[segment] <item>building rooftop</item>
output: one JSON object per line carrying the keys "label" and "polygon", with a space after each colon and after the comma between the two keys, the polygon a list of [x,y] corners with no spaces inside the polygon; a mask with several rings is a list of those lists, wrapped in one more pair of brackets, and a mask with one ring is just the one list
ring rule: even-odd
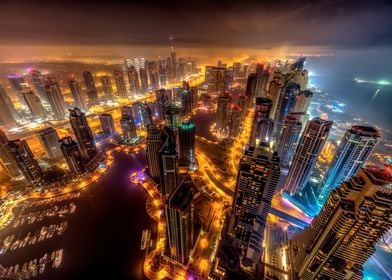
{"label": "building rooftop", "polygon": [[379,131],[375,128],[371,126],[357,125],[353,125],[350,130],[351,130],[351,132],[359,134],[365,136],[370,136],[379,137]]}

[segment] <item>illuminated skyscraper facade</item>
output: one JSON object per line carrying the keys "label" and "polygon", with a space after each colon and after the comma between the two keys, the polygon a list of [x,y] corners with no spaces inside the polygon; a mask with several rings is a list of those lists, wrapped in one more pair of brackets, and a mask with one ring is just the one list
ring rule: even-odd
{"label": "illuminated skyscraper facade", "polygon": [[31,114],[34,119],[47,117],[46,116],[46,113],[44,108],[39,97],[29,90],[25,91],[24,91],[21,93],[25,102],[27,105]]}
{"label": "illuminated skyscraper facade", "polygon": [[21,175],[21,174],[20,170],[19,170],[15,159],[11,153],[8,147],[8,139],[6,135],[3,130],[0,129],[0,165],[2,166],[3,170],[9,178],[13,178]]}
{"label": "illuminated skyscraper facade", "polygon": [[85,95],[83,94],[79,85],[79,82],[75,80],[71,80],[67,82],[70,89],[74,102],[74,107],[80,108],[84,110],[86,110],[88,109]]}
{"label": "illuminated skyscraper facade", "polygon": [[305,188],[308,182],[310,176],[316,163],[317,158],[323,147],[331,129],[333,123],[334,122],[317,117],[308,122],[299,142],[296,149],[284,186],[284,190],[292,195],[297,193]]}
{"label": "illuminated skyscraper facade", "polygon": [[96,156],[98,152],[96,148],[93,135],[91,130],[88,124],[84,113],[78,108],[69,109],[70,114],[69,116],[69,120],[79,145],[82,154],[86,162],[88,162]]}
{"label": "illuminated skyscraper facade", "polygon": [[40,139],[41,144],[45,151],[47,158],[51,160],[55,160],[61,158],[62,154],[59,143],[59,138],[57,132],[54,128],[50,127],[45,129],[38,131],[39,141]]}
{"label": "illuminated skyscraper facade", "polygon": [[170,104],[166,107],[165,112],[165,125],[167,126],[175,133],[177,132],[178,124],[179,124],[180,112],[180,108],[177,106],[173,104]]}
{"label": "illuminated skyscraper facade", "polygon": [[255,96],[257,80],[257,74],[255,73],[251,73],[248,77],[245,91],[245,95],[247,99],[248,103],[247,106],[248,108],[252,108],[253,106]]}
{"label": "illuminated skyscraper facade", "polygon": [[300,120],[301,114],[292,113],[285,117],[285,118],[281,135],[280,136],[278,148],[278,153],[280,158],[280,162],[282,167],[289,167],[297,146],[300,134],[302,128],[302,124]]}
{"label": "illuminated skyscraper facade", "polygon": [[162,146],[159,152],[160,162],[160,177],[161,175],[160,183],[160,194],[167,199],[171,195],[178,185],[177,162],[177,153],[175,149],[176,145],[176,138],[174,132],[170,128],[165,126],[161,131],[160,135],[160,139],[162,143]]}
{"label": "illuminated skyscraper facade", "polygon": [[94,79],[90,71],[84,71],[83,74],[82,73],[84,79],[87,91],[87,95],[89,100],[90,107],[92,105],[98,105],[99,103],[98,95]]}
{"label": "illuminated skyscraper facade", "polygon": [[0,109],[1,107],[0,114],[0,125],[5,126],[12,125],[16,125],[16,117],[18,116],[14,106],[13,106],[12,102],[1,85],[0,86]]}
{"label": "illuminated skyscraper facade", "polygon": [[99,115],[99,118],[103,132],[105,135],[110,136],[114,135],[116,132],[116,131],[113,118],[111,114],[107,113],[104,113]]}
{"label": "illuminated skyscraper facade", "polygon": [[178,127],[179,143],[179,163],[182,165],[190,166],[194,166],[195,164],[195,140],[196,126],[191,121],[187,120],[182,122],[181,122]]}
{"label": "illuminated skyscraper facade", "polygon": [[34,69],[30,70],[30,75],[32,80],[34,84],[34,86],[38,93],[40,98],[43,100],[47,101],[45,88],[44,81],[44,75],[37,69]]}
{"label": "illuminated skyscraper facade", "polygon": [[148,172],[151,178],[153,178],[157,182],[160,178],[160,159],[159,152],[162,146],[162,143],[160,137],[161,130],[154,124],[150,124],[147,128],[146,152],[148,167]]}
{"label": "illuminated skyscraper facade", "polygon": [[347,130],[340,143],[336,151],[332,161],[327,171],[321,186],[322,188],[320,195],[320,200],[324,200],[328,197],[329,192],[339,186],[343,181],[347,181],[351,176],[355,174],[360,167],[363,167],[366,161],[369,157],[379,139],[380,135],[379,131],[375,128],[370,126],[354,125],[349,129]]}
{"label": "illuminated skyscraper facade", "polygon": [[46,99],[49,103],[56,119],[60,120],[65,118],[66,114],[67,114],[66,109],[64,98],[61,92],[60,86],[59,85],[55,77],[51,77],[47,76],[46,78],[45,76],[45,87]]}
{"label": "illuminated skyscraper facade", "polygon": [[112,100],[113,98],[113,91],[110,77],[105,75],[101,77],[102,90],[103,90],[105,97],[106,100]]}
{"label": "illuminated skyscraper facade", "polygon": [[228,127],[230,118],[229,119],[230,107],[230,98],[228,95],[218,96],[217,112],[216,121],[216,130],[219,134],[223,135],[227,135],[228,131]]}
{"label": "illuminated skyscraper facade", "polygon": [[82,155],[78,145],[71,137],[65,137],[60,140],[60,147],[63,155],[67,162],[68,167],[70,171],[73,175],[79,175],[85,172],[86,170],[85,163]]}
{"label": "illuminated skyscraper facade", "polygon": [[251,266],[260,262],[262,254],[262,245],[267,216],[269,212],[272,200],[280,175],[279,159],[276,152],[273,153],[270,148],[263,145],[256,148],[250,146],[240,161],[239,172],[237,176],[237,183],[234,198],[228,234],[233,238],[233,243],[235,247],[245,249],[242,262],[246,266]]}
{"label": "illuminated skyscraper facade", "polygon": [[118,95],[122,98],[126,98],[127,96],[127,92],[124,78],[122,70],[118,69],[115,69],[114,72],[114,76],[117,92]]}
{"label": "illuminated skyscraper facade", "polygon": [[139,80],[138,73],[135,67],[133,66],[131,66],[128,70],[127,74],[128,74],[129,85],[130,87],[130,92],[132,95],[139,94],[140,92],[140,85]]}
{"label": "illuminated skyscraper facade", "polygon": [[156,103],[158,115],[158,119],[160,120],[164,120],[165,118],[165,111],[166,105],[168,101],[168,90],[164,89],[160,89],[156,91]]}
{"label": "illuminated skyscraper facade", "polygon": [[120,124],[123,136],[124,141],[128,141],[132,139],[137,136],[136,127],[134,120],[134,118],[132,112],[132,107],[128,106],[126,106],[121,108],[121,112],[122,116],[120,120]]}
{"label": "illuminated skyscraper facade", "polygon": [[293,269],[300,279],[328,279],[337,280],[346,279],[359,280],[363,279],[363,265],[375,251],[375,245],[392,226],[391,214],[392,196],[392,190],[391,186],[392,180],[390,173],[380,169],[372,168],[359,169],[357,173],[347,181],[341,183],[341,185],[330,193],[320,213],[312,222],[311,226],[295,236],[291,243],[291,247],[293,258]]}
{"label": "illuminated skyscraper facade", "polygon": [[256,146],[260,143],[268,143],[271,139],[274,123],[269,117],[270,112],[272,105],[272,101],[269,99],[260,97],[256,97],[256,105],[254,117],[252,125],[252,130],[250,138],[250,146]]}
{"label": "illuminated skyscraper facade", "polygon": [[234,105],[231,110],[229,126],[229,137],[233,139],[237,139],[236,138],[241,132],[242,112],[241,108],[238,106]]}

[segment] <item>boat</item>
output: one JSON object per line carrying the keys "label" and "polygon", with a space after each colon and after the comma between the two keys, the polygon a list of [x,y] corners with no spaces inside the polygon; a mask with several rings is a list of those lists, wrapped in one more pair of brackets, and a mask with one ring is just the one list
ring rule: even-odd
{"label": "boat", "polygon": [[150,243],[149,240],[150,242],[151,231],[150,229],[144,229],[142,233],[141,246],[140,250],[145,250],[147,246],[148,248]]}

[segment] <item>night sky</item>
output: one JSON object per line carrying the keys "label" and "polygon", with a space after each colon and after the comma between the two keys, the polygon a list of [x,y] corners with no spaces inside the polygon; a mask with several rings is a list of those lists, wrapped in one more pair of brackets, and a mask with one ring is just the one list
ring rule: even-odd
{"label": "night sky", "polygon": [[347,48],[388,47],[392,45],[392,1],[312,1],[308,3],[304,1],[250,1],[244,0],[228,1],[109,1],[52,1],[1,0],[0,5],[0,45],[42,45],[46,46],[57,45],[136,45],[160,46],[167,45],[169,36],[173,36],[177,44],[186,47],[194,47],[209,48],[213,47],[248,48],[271,48],[283,46],[297,46],[339,48]]}

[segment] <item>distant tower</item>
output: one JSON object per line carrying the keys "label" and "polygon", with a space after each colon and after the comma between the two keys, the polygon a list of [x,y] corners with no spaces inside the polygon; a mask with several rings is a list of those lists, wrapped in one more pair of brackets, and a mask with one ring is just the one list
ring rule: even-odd
{"label": "distant tower", "polygon": [[322,184],[322,190],[320,194],[320,199],[324,200],[328,197],[329,192],[339,186],[343,181],[347,181],[352,175],[356,173],[359,168],[364,166],[365,162],[366,162],[378,141],[380,136],[379,131],[375,128],[370,126],[354,125],[349,129],[347,130],[340,143],[336,151],[333,159],[327,171]]}
{"label": "distant tower", "polygon": [[57,132],[54,128],[51,127],[40,130],[38,133],[39,139],[45,151],[47,158],[51,160],[55,160],[61,158],[62,155],[61,150],[59,144],[59,138]]}
{"label": "distant tower", "polygon": [[211,93],[218,95],[224,95],[227,89],[227,81],[226,83],[227,75],[227,68],[223,67],[206,66],[206,82],[208,85],[208,92]]}
{"label": "distant tower", "polygon": [[160,120],[164,120],[165,118],[165,109],[166,104],[168,101],[168,90],[164,89],[160,89],[156,91],[156,103],[158,114],[158,119]]}
{"label": "distant tower", "polygon": [[138,103],[138,107],[137,105],[138,110],[138,114],[140,117],[141,123],[143,127],[147,127],[148,125],[153,123],[152,117],[152,113],[151,109],[147,103]]}
{"label": "distant tower", "polygon": [[257,74],[253,73],[248,76],[245,92],[245,95],[247,99],[247,107],[252,109],[254,102],[256,87],[257,79]]}
{"label": "distant tower", "polygon": [[132,107],[126,106],[121,108],[121,112],[122,116],[120,120],[120,124],[123,136],[123,140],[128,141],[132,139],[137,136],[135,123],[134,120],[132,113]]}
{"label": "distant tower", "polygon": [[174,133],[177,133],[178,123],[179,125],[180,112],[180,108],[173,104],[169,104],[165,109],[165,125],[169,127]]}
{"label": "distant tower", "polygon": [[97,155],[97,150],[95,144],[93,135],[91,130],[88,124],[84,113],[78,108],[69,109],[70,113],[69,120],[79,145],[82,154],[86,162],[88,162],[92,159]]}
{"label": "distant tower", "polygon": [[192,184],[187,182],[182,182],[169,198],[165,206],[165,212],[167,227],[167,243],[168,247],[167,254],[170,258],[179,263],[186,265],[188,262],[191,250],[194,244],[193,238],[194,234],[193,223],[193,206],[192,208],[193,193]]}
{"label": "distant tower", "polygon": [[182,90],[181,95],[181,113],[183,116],[188,115],[192,113],[192,98],[189,85],[187,82],[183,82],[183,86],[181,90]]}
{"label": "distant tower", "polygon": [[275,125],[274,129],[275,139],[279,139],[282,128],[283,127],[284,117],[288,115],[293,111],[296,101],[297,96],[300,90],[300,85],[295,83],[289,83],[286,87],[283,93],[283,94],[279,100],[279,104],[277,105],[277,109],[275,115],[275,121],[274,119]]}
{"label": "distant tower", "polygon": [[139,94],[140,92],[140,87],[139,82],[138,73],[135,67],[133,66],[131,66],[128,70],[128,76],[130,88],[130,91],[132,95]]}
{"label": "distant tower", "polygon": [[46,99],[49,103],[54,114],[56,119],[61,120],[66,116],[66,108],[64,98],[61,92],[60,87],[57,81],[54,77],[48,77],[48,75],[45,79],[45,90],[47,98]]}
{"label": "distant tower", "polygon": [[102,130],[103,128],[103,133],[108,136],[113,136],[116,132],[116,131],[112,115],[108,113],[104,113],[99,115],[99,119],[101,124]]}
{"label": "distant tower", "polygon": [[68,85],[71,91],[72,96],[74,100],[74,106],[78,108],[80,108],[84,110],[87,110],[88,108],[86,101],[85,95],[83,94],[79,85],[79,82],[75,80],[70,80],[69,82],[68,80]]}
{"label": "distant tower", "polygon": [[8,147],[8,139],[6,135],[3,130],[0,129],[0,164],[3,168],[3,169],[9,178],[13,178],[21,175],[21,174],[20,170],[19,170],[15,159],[11,153]]}
{"label": "distant tower", "polygon": [[303,190],[307,184],[310,176],[316,163],[317,158],[323,147],[331,129],[333,122],[331,121],[322,119],[318,117],[308,122],[297,147],[286,180],[284,187],[284,190],[292,195],[297,193]]}
{"label": "distant tower", "polygon": [[34,84],[35,88],[36,89],[38,93],[40,98],[43,100],[48,101],[47,98],[44,83],[44,75],[37,69],[34,69],[30,70],[30,75]]}
{"label": "distant tower", "polygon": [[7,147],[10,153],[13,157],[19,169],[29,183],[35,187],[41,184],[43,174],[41,169],[38,163],[35,159],[32,152],[29,147],[26,141],[17,139],[18,140],[13,140],[8,142]]}
{"label": "distant tower", "polygon": [[230,99],[231,98],[227,95],[223,96],[219,96],[218,99],[217,111],[216,124],[216,129],[220,134],[225,135],[228,133],[229,117]]}
{"label": "distant tower", "polygon": [[280,162],[282,167],[288,167],[290,164],[296,149],[300,133],[302,128],[302,124],[300,121],[301,114],[292,113],[285,117],[282,131],[279,142],[278,150],[278,154],[280,158]]}
{"label": "distant tower", "polygon": [[113,91],[110,77],[105,75],[106,76],[102,76],[101,79],[102,87],[106,100],[112,100],[113,98]]}
{"label": "distant tower", "polygon": [[269,117],[270,111],[272,106],[272,102],[269,98],[256,97],[256,105],[254,117],[252,127],[250,142],[250,146],[257,146],[261,143],[268,143],[271,139],[274,123]]}
{"label": "distant tower", "polygon": [[142,92],[147,92],[148,88],[148,77],[147,72],[145,68],[141,68],[139,71],[140,77],[140,83]]}
{"label": "distant tower", "polygon": [[118,69],[115,69],[114,72],[114,76],[117,92],[118,95],[122,98],[126,98],[127,96],[127,92],[124,78],[122,70]]}
{"label": "distant tower", "polygon": [[83,77],[85,82],[87,91],[87,95],[89,99],[90,106],[93,105],[98,105],[99,103],[98,95],[94,80],[92,75],[90,71],[84,71],[83,73]]}
{"label": "distant tower", "polygon": [[162,146],[159,152],[160,160],[161,190],[160,191],[161,195],[168,199],[178,185],[177,163],[177,154],[175,149],[176,145],[176,140],[175,135],[170,128],[165,126],[161,131],[160,136]]}
{"label": "distant tower", "polygon": [[21,93],[34,119],[35,118],[42,118],[46,117],[46,113],[44,108],[39,97],[35,95],[32,91],[28,90],[29,91],[24,91]]}
{"label": "distant tower", "polygon": [[265,67],[261,64],[257,64],[256,69],[256,77],[257,77],[255,93],[255,97],[266,97],[266,95],[268,84],[270,73],[270,69],[267,67]]}
{"label": "distant tower", "polygon": [[147,127],[147,140],[146,142],[147,146],[146,153],[148,166],[148,170],[149,174],[155,181],[159,180],[160,176],[160,159],[159,152],[162,146],[161,139],[160,141],[160,136],[161,130],[154,124],[152,124]]}
{"label": "distant tower", "polygon": [[66,159],[70,172],[74,175],[79,175],[85,172],[86,170],[84,160],[78,145],[71,137],[65,137],[60,140],[60,147],[64,157]]}
{"label": "distant tower", "polygon": [[177,65],[176,54],[175,47],[173,42],[173,38],[171,36],[170,38],[170,45],[171,53],[170,51],[171,63],[171,70],[173,74],[173,77],[176,78],[177,76]]}
{"label": "distant tower", "polygon": [[280,175],[279,159],[276,152],[272,153],[269,147],[263,145],[256,148],[250,146],[240,161],[239,172],[237,176],[237,183],[233,202],[230,225],[228,233],[233,239],[234,247],[244,248],[244,256],[241,263],[246,266],[250,266],[259,262],[262,255],[262,244],[267,216],[269,212],[273,195],[275,191]]}
{"label": "distant tower", "polygon": [[0,124],[1,126],[5,126],[9,125],[11,126],[16,125],[16,119],[18,116],[14,106],[9,97],[6,93],[2,86],[0,84],[0,109],[1,107],[0,114]]}
{"label": "distant tower", "polygon": [[375,245],[392,227],[391,213],[392,197],[392,191],[391,187],[392,178],[389,172],[375,168],[360,168],[356,174],[347,181],[341,183],[340,187],[332,191],[328,197],[319,215],[313,219],[311,226],[300,233],[296,234],[291,242],[293,257],[292,267],[299,279],[329,279],[334,280],[349,279],[358,280],[363,278],[363,265],[375,251]]}
{"label": "distant tower", "polygon": [[181,165],[184,165],[191,166],[195,165],[195,138],[196,126],[190,120],[186,120],[181,123],[178,127],[179,143],[179,161]]}
{"label": "distant tower", "polygon": [[233,139],[237,139],[236,138],[241,132],[242,112],[241,108],[239,106],[235,105],[233,105],[231,110],[229,126],[229,137]]}

